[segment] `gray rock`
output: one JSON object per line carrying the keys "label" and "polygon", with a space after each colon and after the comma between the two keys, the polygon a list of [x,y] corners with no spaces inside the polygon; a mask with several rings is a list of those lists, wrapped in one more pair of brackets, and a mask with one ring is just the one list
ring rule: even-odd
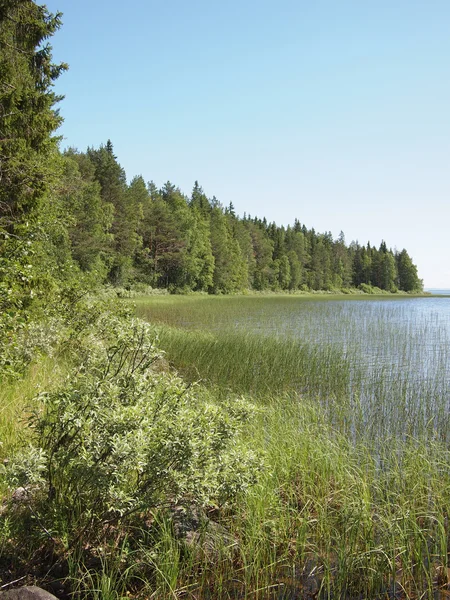
{"label": "gray rock", "polygon": [[12,501],[19,504],[27,502],[29,499],[29,492],[27,488],[23,487],[20,487],[16,489],[12,495]]}
{"label": "gray rock", "polygon": [[0,600],[58,600],[55,596],[44,590],[36,586],[24,586],[24,587],[8,590],[9,591],[0,592]]}
{"label": "gray rock", "polygon": [[223,552],[234,552],[237,548],[237,541],[233,535],[224,527],[208,518],[206,514],[200,509],[194,506],[176,506],[172,508],[171,515],[175,537],[180,540],[184,540],[185,543],[193,549],[201,551],[205,557],[213,561]]}

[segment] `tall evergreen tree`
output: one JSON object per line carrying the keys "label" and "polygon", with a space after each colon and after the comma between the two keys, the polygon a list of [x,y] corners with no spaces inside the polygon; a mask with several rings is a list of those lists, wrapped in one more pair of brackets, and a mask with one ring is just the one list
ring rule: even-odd
{"label": "tall evergreen tree", "polygon": [[235,292],[246,288],[248,278],[248,266],[242,254],[238,241],[233,235],[232,230],[226,216],[220,206],[216,205],[212,210],[211,215],[211,244],[214,257],[215,265],[213,277],[213,285],[210,291],[226,293]]}
{"label": "tall evergreen tree", "polygon": [[69,149],[64,155],[64,168],[57,187],[57,193],[60,201],[66,212],[65,222],[70,240],[72,256],[83,271],[97,271],[101,282],[106,275],[106,262],[111,246],[111,237],[109,233],[112,223],[114,209],[113,205],[102,201],[100,184],[95,178],[95,171],[93,165],[86,155]]}
{"label": "tall evergreen tree", "polygon": [[139,214],[133,200],[133,194],[128,193],[125,171],[118,162],[113,150],[113,145],[109,139],[105,145],[101,145],[99,149],[88,148],[87,153],[95,168],[95,176],[101,187],[101,195],[104,202],[111,204],[114,208],[114,212],[111,230],[113,238],[112,253],[110,259],[109,278],[112,283],[123,284],[127,282],[131,275],[132,260],[140,241],[137,233]]}
{"label": "tall evergreen tree", "polygon": [[195,181],[191,196],[190,203],[191,207],[196,209],[204,216],[210,214],[211,206],[208,199],[198,181]]}
{"label": "tall evergreen tree", "polygon": [[290,268],[290,274],[289,289],[294,290],[299,289],[302,283],[302,266],[295,251],[291,250],[287,254]]}
{"label": "tall evergreen tree", "polygon": [[273,243],[266,234],[264,227],[258,224],[252,223],[250,233],[251,233],[253,248],[255,263],[253,282],[253,287],[258,290],[263,290],[269,287],[270,283],[273,261],[272,257],[273,253]]}
{"label": "tall evergreen tree", "polygon": [[169,205],[159,196],[153,200],[145,214],[142,226],[143,238],[143,248],[140,254],[140,266],[148,283],[160,287],[177,286],[182,278],[187,250],[187,242],[176,216],[172,211]]}
{"label": "tall evergreen tree", "polygon": [[[0,328],[7,327],[6,320],[31,301],[32,295],[36,293],[47,272],[46,261],[41,252],[35,252],[35,242],[45,236],[45,218],[54,219],[56,215],[42,205],[48,198],[49,188],[56,175],[59,164],[57,153],[57,139],[52,135],[62,121],[54,105],[61,99],[53,92],[53,83],[66,68],[65,64],[52,63],[51,46],[46,42],[61,26],[60,14],[51,14],[45,6],[40,6],[31,0],[1,0],[0,5],[0,257]],[[48,294],[50,288],[47,282],[43,285]]]}
{"label": "tall evergreen tree", "polygon": [[186,268],[186,279],[185,284],[193,290],[202,291],[207,291],[213,286],[214,258],[211,245],[209,221],[201,211],[201,207],[194,207],[191,211],[189,218],[188,229],[188,238]]}
{"label": "tall evergreen tree", "polygon": [[50,14],[45,6],[40,6],[29,0],[2,0],[0,7],[0,158],[1,177],[0,198],[0,224],[5,231],[13,232],[14,226],[33,210],[42,199],[54,174],[53,161],[57,147],[57,138],[51,136],[63,120],[53,106],[61,99],[52,91],[53,83],[66,68],[65,64],[52,64],[51,46],[45,41],[54,34],[61,25],[61,14]]}

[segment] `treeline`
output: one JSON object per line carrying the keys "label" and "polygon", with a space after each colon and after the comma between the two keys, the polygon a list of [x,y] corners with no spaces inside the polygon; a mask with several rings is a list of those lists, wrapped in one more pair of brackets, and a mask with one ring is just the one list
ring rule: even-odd
{"label": "treeline", "polygon": [[379,248],[359,245],[356,241],[346,245],[343,233],[335,240],[330,233],[318,233],[297,221],[285,228],[262,218],[236,215],[232,202],[225,209],[216,198],[208,198],[197,181],[188,197],[169,181],[159,190],[153,182],[146,184],[139,175],[128,184],[125,173],[114,154],[112,143],[108,142],[97,149],[90,148],[84,153],[69,149],[63,156],[64,168],[56,198],[67,216],[68,246],[66,250],[82,271],[97,271],[102,280],[121,286],[139,282],[175,291],[203,291],[211,293],[239,292],[246,289],[265,290],[331,290],[369,285],[393,292],[398,290],[413,291],[422,289],[417,270],[406,250],[392,252],[383,241]]}

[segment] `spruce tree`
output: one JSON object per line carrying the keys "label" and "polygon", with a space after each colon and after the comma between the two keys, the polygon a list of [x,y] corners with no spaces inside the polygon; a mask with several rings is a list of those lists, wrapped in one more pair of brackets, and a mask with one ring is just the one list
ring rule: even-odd
{"label": "spruce tree", "polygon": [[57,170],[58,164],[57,146],[59,140],[53,135],[62,120],[54,106],[61,99],[53,92],[53,83],[67,67],[64,63],[57,65],[52,62],[51,46],[46,42],[61,26],[61,14],[50,14],[45,6],[40,6],[31,0],[0,0],[0,247],[0,334],[14,325],[15,316],[40,293],[39,282],[43,282],[48,294],[51,287],[48,277],[52,277],[47,268],[44,245],[37,242],[47,236],[43,220],[50,218],[53,222],[57,215],[42,207]]}
{"label": "spruce tree", "polygon": [[51,46],[46,41],[61,26],[61,14],[50,14],[45,6],[40,6],[29,0],[0,0],[0,166],[1,176],[0,199],[0,224],[3,231],[13,232],[16,225],[37,206],[47,190],[53,174],[52,158],[57,147],[57,138],[52,136],[62,120],[54,106],[61,99],[52,91],[53,83],[66,68],[65,64],[52,64]]}
{"label": "spruce tree", "polygon": [[398,285],[399,289],[409,292],[416,291],[423,291],[423,284],[418,276],[417,269],[405,248],[401,252],[396,255],[396,260],[398,276]]}

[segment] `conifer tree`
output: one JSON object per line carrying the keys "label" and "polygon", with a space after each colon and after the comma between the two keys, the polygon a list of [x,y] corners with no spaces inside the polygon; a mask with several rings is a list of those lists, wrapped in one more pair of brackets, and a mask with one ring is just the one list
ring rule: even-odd
{"label": "conifer tree", "polygon": [[291,250],[287,254],[288,258],[290,267],[290,274],[289,289],[294,290],[299,289],[302,283],[302,266],[295,251]]}
{"label": "conifer tree", "polygon": [[114,209],[113,205],[102,201],[100,184],[95,178],[94,166],[87,156],[72,149],[64,152],[63,170],[56,189],[59,201],[64,208],[66,213],[65,222],[70,240],[72,256],[83,271],[96,271],[101,282],[106,276],[106,261],[111,245],[111,237],[109,233],[112,223]]}
{"label": "conifer tree", "polygon": [[53,134],[62,121],[54,105],[61,99],[53,92],[53,83],[67,67],[64,63],[57,65],[52,62],[51,46],[46,42],[61,26],[61,14],[50,14],[45,6],[40,6],[31,0],[1,0],[0,7],[0,255],[0,330],[6,326],[7,315],[13,319],[14,313],[30,303],[33,295],[37,295],[40,282],[46,281],[43,286],[48,294],[50,289],[45,254],[37,250],[36,242],[46,236],[43,219],[49,218],[54,221],[58,215],[43,209],[49,188],[56,175],[58,166],[57,145],[58,141]]}
{"label": "conifer tree", "polygon": [[39,203],[47,190],[53,174],[52,163],[57,147],[57,138],[52,136],[62,120],[54,106],[61,99],[52,91],[53,83],[66,68],[65,64],[52,64],[51,46],[45,41],[54,34],[61,25],[61,14],[50,14],[45,6],[40,6],[29,0],[3,0],[0,4],[0,165],[1,172],[0,203],[1,228],[11,232],[24,215],[28,215]]}
{"label": "conifer tree", "polygon": [[136,251],[140,241],[137,231],[140,214],[133,200],[133,194],[128,192],[125,171],[118,162],[114,152],[112,143],[109,139],[105,145],[101,145],[99,149],[88,148],[87,153],[95,168],[95,176],[101,187],[101,195],[104,202],[110,204],[114,207],[114,212],[111,230],[113,238],[112,250],[110,258],[109,278],[112,283],[122,285],[126,283],[131,276],[132,259]]}
{"label": "conifer tree", "polygon": [[189,215],[187,253],[186,264],[186,279],[184,283],[191,289],[198,291],[206,291],[213,285],[214,259],[211,246],[209,222],[201,212],[201,208],[194,207]]}
{"label": "conifer tree", "polygon": [[248,266],[243,256],[237,239],[233,237],[232,230],[225,214],[220,206],[216,205],[211,212],[211,243],[215,266],[211,291],[224,293],[235,292],[246,288],[248,278]]}
{"label": "conifer tree", "polygon": [[189,203],[191,207],[196,209],[204,216],[209,215],[211,208],[209,201],[202,188],[197,181],[195,181],[191,196],[190,202]]}
{"label": "conifer tree", "polygon": [[273,260],[272,258],[273,252],[273,243],[266,234],[264,227],[254,223],[251,223],[251,233],[255,263],[253,283],[253,287],[258,290],[262,290],[268,288],[270,284]]}

